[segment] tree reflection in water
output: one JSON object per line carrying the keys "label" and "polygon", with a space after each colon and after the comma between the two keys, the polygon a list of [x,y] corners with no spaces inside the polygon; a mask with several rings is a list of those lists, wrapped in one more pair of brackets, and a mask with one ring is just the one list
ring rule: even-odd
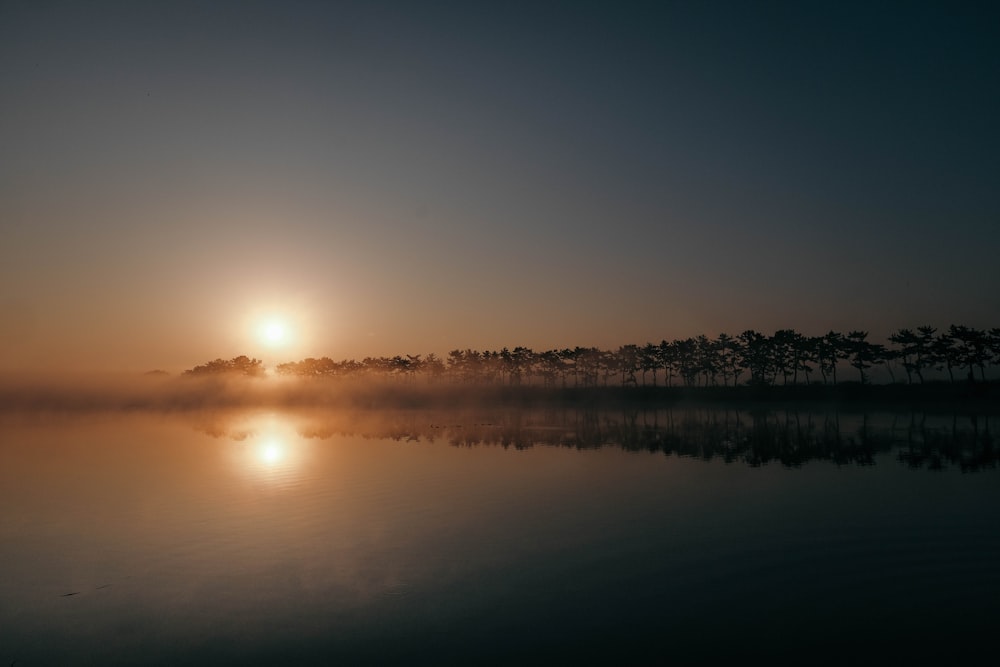
{"label": "tree reflection in water", "polygon": [[[895,453],[898,460],[912,468],[941,469],[955,465],[965,472],[997,467],[998,455],[994,434],[998,415],[870,412],[760,408],[748,409],[724,409],[712,406],[656,409],[541,408],[443,411],[425,410],[293,411],[280,416],[301,438],[328,439],[338,434],[409,442],[444,441],[456,447],[491,446],[518,449],[547,446],[587,449],[615,447],[628,451],[653,453],[758,466],[775,463],[795,468],[811,461],[827,461],[840,465],[874,465],[879,455]],[[199,418],[198,429],[213,436],[240,439],[247,437],[245,423],[231,414],[213,414]]]}

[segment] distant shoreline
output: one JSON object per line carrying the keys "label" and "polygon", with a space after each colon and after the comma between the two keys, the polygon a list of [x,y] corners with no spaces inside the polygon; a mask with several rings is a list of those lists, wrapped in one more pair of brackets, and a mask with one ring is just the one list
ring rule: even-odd
{"label": "distant shoreline", "polygon": [[971,384],[930,383],[925,385],[862,385],[858,384],[713,387],[539,387],[482,386],[464,387],[457,385],[422,390],[418,387],[385,387],[383,391],[369,390],[354,395],[355,402],[370,400],[374,407],[381,403],[398,407],[440,407],[445,404],[463,405],[485,403],[514,407],[531,407],[548,405],[609,408],[650,408],[700,404],[718,407],[784,406],[792,404],[855,407],[888,407],[906,409],[970,409],[1000,413],[1000,381]]}
{"label": "distant shoreline", "polygon": [[265,379],[234,376],[198,377],[146,377],[88,381],[48,379],[31,382],[0,381],[0,412],[40,410],[195,410],[200,408],[253,407],[301,407],[359,409],[403,408],[408,409],[463,407],[480,405],[502,407],[578,407],[582,408],[647,409],[680,405],[703,405],[717,407],[822,406],[864,410],[870,408],[989,413],[1000,413],[1000,381],[911,384],[862,385],[850,382],[831,384],[708,387],[620,386],[557,387],[465,384],[444,382],[434,383],[271,378]]}

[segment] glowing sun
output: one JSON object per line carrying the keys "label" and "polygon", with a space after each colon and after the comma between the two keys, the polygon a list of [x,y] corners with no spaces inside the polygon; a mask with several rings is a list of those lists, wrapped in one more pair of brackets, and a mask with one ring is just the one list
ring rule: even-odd
{"label": "glowing sun", "polygon": [[290,337],[290,333],[288,327],[282,320],[276,319],[265,320],[259,327],[258,332],[261,341],[267,345],[274,347],[282,346],[287,343]]}

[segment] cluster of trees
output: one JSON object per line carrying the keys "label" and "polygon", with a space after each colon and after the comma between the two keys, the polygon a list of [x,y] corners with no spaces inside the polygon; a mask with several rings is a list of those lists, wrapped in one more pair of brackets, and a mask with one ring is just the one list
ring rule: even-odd
{"label": "cluster of trees", "polygon": [[[624,345],[613,351],[578,347],[537,352],[526,347],[504,348],[498,351],[453,350],[443,359],[434,354],[382,357],[337,361],[325,356],[277,365],[278,374],[303,377],[394,377],[409,381],[419,375],[432,381],[443,379],[472,384],[566,386],[652,385],[715,386],[838,383],[838,368],[846,364],[853,368],[862,384],[871,382],[871,369],[884,366],[891,382],[925,382],[932,373],[947,373],[948,379],[986,379],[987,367],[1000,364],[1000,328],[985,330],[956,325],[941,333],[931,326],[898,330],[888,337],[888,345],[870,342],[866,331],[832,332],[814,338],[786,328],[768,336],[750,329],[736,336],[721,334],[713,340],[705,336],[641,345]],[[226,362],[218,360],[188,373],[211,372],[211,364],[234,364],[245,356]]]}
{"label": "cluster of trees", "polygon": [[263,377],[266,373],[262,361],[255,358],[251,358],[241,355],[229,360],[217,359],[195,367],[184,372],[185,375],[196,376],[216,375],[223,374],[253,377]]}

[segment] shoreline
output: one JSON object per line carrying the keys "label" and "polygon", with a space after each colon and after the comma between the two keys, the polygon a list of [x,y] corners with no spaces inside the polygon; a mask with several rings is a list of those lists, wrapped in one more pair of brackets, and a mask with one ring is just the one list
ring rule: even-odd
{"label": "shoreline", "polygon": [[432,409],[483,406],[514,408],[575,407],[582,408],[642,409],[688,405],[725,408],[759,408],[796,406],[953,412],[1000,413],[1000,381],[948,383],[864,385],[854,383],[799,385],[715,387],[614,386],[560,387],[493,385],[399,383],[229,377],[203,378],[131,378],[115,381],[74,381],[0,382],[0,412],[59,410],[74,411],[101,410],[152,410],[185,411],[203,408],[250,407],[298,407],[368,409],[398,408],[409,409]]}

